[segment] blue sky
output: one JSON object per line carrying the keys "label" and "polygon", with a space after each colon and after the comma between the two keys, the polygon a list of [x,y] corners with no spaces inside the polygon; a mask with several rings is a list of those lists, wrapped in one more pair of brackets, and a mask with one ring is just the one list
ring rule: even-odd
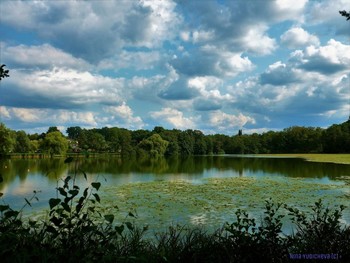
{"label": "blue sky", "polygon": [[0,121],[10,128],[31,133],[44,132],[51,126],[56,126],[64,132],[67,127],[80,126],[85,128],[104,127],[121,127],[129,129],[152,129],[156,126],[180,129],[198,129],[207,134],[220,133],[231,135],[242,129],[247,133],[280,130],[294,125],[324,127],[347,120],[350,112],[350,43],[350,23],[340,16],[338,11],[350,8],[348,0],[330,0],[314,1],[302,0],[180,1],[165,0],[115,1],[0,1],[0,40],[1,64],[6,64],[11,77],[1,81],[0,94]]}

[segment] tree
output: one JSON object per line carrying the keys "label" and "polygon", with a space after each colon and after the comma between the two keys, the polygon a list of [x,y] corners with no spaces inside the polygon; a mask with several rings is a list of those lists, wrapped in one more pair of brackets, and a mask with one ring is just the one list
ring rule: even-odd
{"label": "tree", "polygon": [[93,130],[89,130],[87,133],[87,140],[89,149],[93,150],[94,151],[102,151],[106,149],[107,147],[107,145],[105,139],[100,133],[96,132]]}
{"label": "tree", "polygon": [[14,151],[17,153],[27,153],[31,151],[31,145],[30,140],[26,133],[23,131],[17,131],[16,134],[16,142]]}
{"label": "tree", "polygon": [[153,135],[143,140],[139,143],[138,147],[141,151],[141,152],[149,154],[152,157],[159,157],[164,156],[165,153],[168,146],[168,141],[162,139],[162,137],[158,134],[153,134]]}
{"label": "tree", "polygon": [[6,127],[3,123],[0,123],[0,155],[5,155],[13,151],[16,143],[15,138],[14,132],[7,128]]}
{"label": "tree", "polygon": [[82,128],[78,126],[74,126],[76,127],[71,127],[67,128],[66,132],[67,132],[69,140],[70,139],[76,140],[78,139],[81,132],[82,132]]}
{"label": "tree", "polygon": [[60,132],[58,128],[55,126],[51,126],[53,127],[49,127],[48,132],[47,130],[46,134],[53,132]]}
{"label": "tree", "polygon": [[195,156],[196,155],[205,155],[207,152],[207,146],[205,138],[205,136],[201,131],[197,130],[196,129],[193,133],[194,141],[194,145],[193,147]]}
{"label": "tree", "polygon": [[191,155],[193,155],[194,151],[194,139],[192,136],[192,130],[187,130],[182,132],[181,132],[178,137],[178,143],[180,150],[180,154],[184,156]]}
{"label": "tree", "polygon": [[347,22],[349,19],[350,21],[350,13],[345,11],[344,9],[343,11],[339,11],[339,12],[342,16],[346,17]]}
{"label": "tree", "polygon": [[4,65],[3,63],[0,67],[0,80],[6,77],[9,77],[9,70],[4,69],[4,67],[6,67],[5,63]]}
{"label": "tree", "polygon": [[48,133],[41,143],[41,149],[52,156],[55,154],[57,154],[61,155],[66,153],[68,149],[68,143],[67,139],[63,136],[61,132],[57,131],[53,131],[53,132]]}

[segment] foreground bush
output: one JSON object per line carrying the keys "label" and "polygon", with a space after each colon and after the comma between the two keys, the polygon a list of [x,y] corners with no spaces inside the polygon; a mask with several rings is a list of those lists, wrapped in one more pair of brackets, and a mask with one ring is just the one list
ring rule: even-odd
{"label": "foreground bush", "polygon": [[[63,185],[57,188],[58,197],[49,200],[50,211],[46,219],[38,222],[21,218],[21,213],[26,205],[31,205],[31,201],[36,197],[36,193],[28,200],[20,211],[15,211],[7,205],[0,205],[0,262],[162,262],[304,262],[350,262],[350,227],[341,225],[340,221],[344,206],[332,209],[325,207],[321,200],[312,205],[312,212],[309,216],[295,208],[268,200],[265,201],[265,210],[262,218],[258,223],[244,211],[239,209],[235,212],[236,220],[213,233],[209,233],[202,229],[190,229],[183,227],[171,226],[165,232],[146,237],[147,229],[137,227],[128,221],[115,223],[113,214],[102,215],[96,205],[101,201],[98,193],[101,183],[94,182],[82,191],[75,183],[75,178],[68,177],[63,180]],[[282,219],[287,215],[295,227],[295,232],[289,236],[282,233]],[[135,215],[128,213],[131,218]],[[68,158],[66,162],[72,161]]]}

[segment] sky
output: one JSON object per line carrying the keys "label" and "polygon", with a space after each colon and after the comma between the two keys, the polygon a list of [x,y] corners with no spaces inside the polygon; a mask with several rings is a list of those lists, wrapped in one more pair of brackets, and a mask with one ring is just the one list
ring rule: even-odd
{"label": "sky", "polygon": [[290,126],[325,127],[348,120],[350,112],[350,22],[338,14],[340,10],[350,10],[349,0],[194,0],[130,0],[70,1],[66,0],[32,1],[1,0],[0,5],[0,63],[10,70],[10,77],[2,80],[0,84],[0,119],[8,128],[34,133],[46,132],[49,126],[56,126],[64,133],[67,127],[78,126],[85,128],[118,127],[132,130],[143,129],[152,130],[156,125],[169,129],[196,129],[208,134],[220,133],[234,136],[242,128],[244,133],[261,133],[271,130],[282,130]]}

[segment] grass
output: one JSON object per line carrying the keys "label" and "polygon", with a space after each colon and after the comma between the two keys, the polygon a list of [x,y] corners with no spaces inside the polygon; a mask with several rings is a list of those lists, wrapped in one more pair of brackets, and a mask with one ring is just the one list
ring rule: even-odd
{"label": "grass", "polygon": [[350,164],[350,154],[296,154],[292,153],[294,154],[258,154],[257,156],[281,157],[294,158],[302,158],[308,161],[317,162],[335,163],[342,164]]}

